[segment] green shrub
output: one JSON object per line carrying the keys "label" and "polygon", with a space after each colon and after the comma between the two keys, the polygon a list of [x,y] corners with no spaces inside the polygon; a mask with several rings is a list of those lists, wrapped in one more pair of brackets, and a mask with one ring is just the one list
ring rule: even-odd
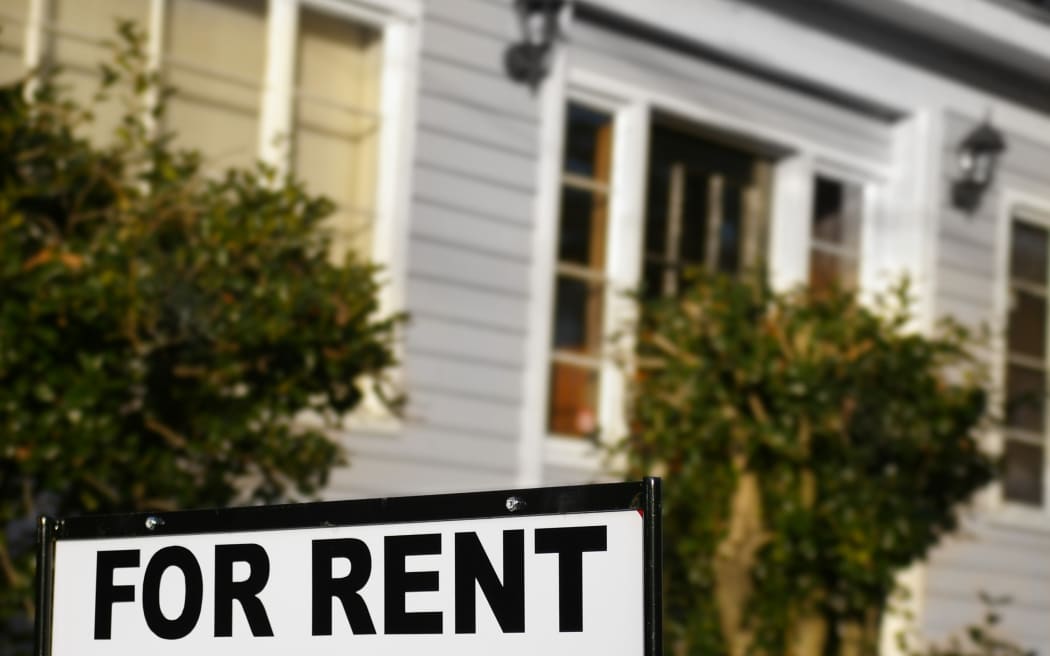
{"label": "green shrub", "polygon": [[[98,146],[80,137],[91,113],[68,100],[52,79],[33,79],[33,102],[25,101],[27,82],[0,89],[0,527],[0,632],[9,642],[25,632],[32,609],[33,521],[40,512],[64,514],[214,506],[237,501],[267,501],[315,492],[342,455],[318,419],[334,422],[361,402],[364,380],[378,381],[394,361],[390,342],[399,319],[377,320],[377,272],[373,265],[354,259],[333,265],[322,221],[334,208],[328,200],[310,195],[299,181],[280,179],[264,168],[228,171],[220,177],[203,176],[199,155],[179,150],[169,135],[153,136],[146,123],[163,115],[163,101],[148,115],[143,100],[157,83],[146,71],[141,35],[128,25],[121,27],[125,42],[112,66],[106,66],[101,95],[125,95],[128,109],[110,145]],[[306,411],[314,420],[307,426],[292,419]]]}
{"label": "green shrub", "polygon": [[977,432],[985,412],[985,395],[967,351],[969,337],[960,327],[945,323],[935,337],[908,331],[907,288],[867,309],[846,293],[773,292],[757,275],[740,279],[701,275],[679,298],[658,300],[644,307],[637,332],[638,371],[633,381],[631,434],[621,443],[632,477],[653,473],[665,476],[665,601],[668,650],[676,654],[859,654],[874,650],[880,613],[897,571],[923,556],[955,523],[956,506],[993,478],[993,461],[978,449]]}

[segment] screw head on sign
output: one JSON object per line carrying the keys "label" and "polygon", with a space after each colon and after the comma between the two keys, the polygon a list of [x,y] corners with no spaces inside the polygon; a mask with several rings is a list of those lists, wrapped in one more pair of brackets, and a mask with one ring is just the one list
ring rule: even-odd
{"label": "screw head on sign", "polygon": [[505,505],[506,509],[510,512],[516,512],[521,509],[525,507],[525,502],[522,498],[515,496],[511,496],[506,499]]}
{"label": "screw head on sign", "polygon": [[145,525],[146,529],[151,531],[164,524],[164,520],[162,518],[155,516],[148,516],[145,521]]}

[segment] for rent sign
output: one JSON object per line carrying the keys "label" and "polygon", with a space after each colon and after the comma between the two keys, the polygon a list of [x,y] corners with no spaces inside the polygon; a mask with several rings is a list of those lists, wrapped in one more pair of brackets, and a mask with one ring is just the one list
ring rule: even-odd
{"label": "for rent sign", "polygon": [[634,655],[659,653],[659,481],[631,483],[144,515],[42,521],[39,648],[40,656],[117,656],[249,653],[259,655],[389,655],[417,652],[465,655],[591,653]]}

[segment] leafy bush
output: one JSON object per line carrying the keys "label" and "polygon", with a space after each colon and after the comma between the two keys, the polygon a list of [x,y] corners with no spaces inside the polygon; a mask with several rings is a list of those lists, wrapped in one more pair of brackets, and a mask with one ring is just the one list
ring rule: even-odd
{"label": "leafy bush", "polygon": [[656,300],[644,308],[637,333],[638,372],[633,381],[632,433],[621,443],[632,477],[651,473],[665,475],[665,594],[668,646],[677,654],[817,654],[870,653],[875,645],[880,613],[897,571],[925,554],[956,523],[956,506],[993,478],[993,461],[979,450],[976,435],[985,411],[985,395],[967,354],[968,336],[960,327],[946,323],[935,337],[909,332],[905,287],[870,310],[845,293],[773,292],[757,275],[741,279],[701,275],[679,298]]}
{"label": "leafy bush", "polygon": [[[280,180],[268,169],[232,170],[217,178],[202,175],[200,156],[179,150],[170,135],[153,135],[146,123],[163,117],[163,101],[149,115],[143,99],[156,91],[156,81],[146,70],[141,35],[128,25],[121,28],[125,43],[112,66],[106,66],[101,96],[125,96],[128,108],[111,145],[97,146],[80,137],[92,116],[67,99],[52,79],[34,79],[34,101],[26,102],[26,82],[0,89],[0,527],[0,636],[25,635],[32,609],[33,521],[41,511],[61,514],[214,506],[237,500],[267,501],[316,491],[342,455],[316,418],[334,422],[362,401],[362,380],[377,380],[393,362],[391,342],[398,319],[377,321],[377,280],[374,266],[352,258],[338,265],[329,262],[330,240],[320,225],[333,208],[328,200],[310,195],[297,180]],[[292,419],[305,411],[315,419],[307,426]]]}

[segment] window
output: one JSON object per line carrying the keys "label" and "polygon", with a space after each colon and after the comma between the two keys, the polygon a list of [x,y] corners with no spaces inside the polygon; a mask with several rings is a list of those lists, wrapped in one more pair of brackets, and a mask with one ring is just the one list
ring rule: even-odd
{"label": "window", "polygon": [[826,290],[834,286],[853,291],[858,286],[863,199],[863,188],[856,184],[818,175],[814,183],[813,207],[811,221],[809,271],[808,278],[810,286],[817,291]]}
{"label": "window", "polygon": [[678,293],[691,268],[701,268],[724,273],[737,273],[746,267],[756,265],[765,248],[764,201],[768,167],[765,161],[746,151],[723,143],[686,126],[657,122],[651,128],[643,262],[643,293],[647,296],[672,296]]}
{"label": "window", "polygon": [[1005,386],[1006,390],[1003,495],[1006,500],[1032,506],[1042,506],[1044,497],[1044,470],[1046,426],[1047,362],[1047,307],[1050,260],[1048,256],[1048,230],[1043,227],[1016,219],[1011,224],[1008,291],[1010,302],[1006,342]]}
{"label": "window", "polygon": [[4,0],[0,2],[0,84],[5,84],[18,78],[25,69],[24,63],[25,39],[27,30],[28,10],[28,3],[20,0],[16,2]]}
{"label": "window", "polygon": [[258,156],[259,114],[265,68],[266,46],[266,4],[249,0],[175,0],[167,4],[162,62],[165,82],[177,90],[169,102],[165,128],[176,133],[179,145],[200,151],[207,167],[224,169],[231,166],[251,166]]}
{"label": "window", "polygon": [[[631,255],[619,251],[617,256],[638,258],[637,279],[618,283],[641,287],[646,295],[672,295],[681,291],[683,279],[694,266],[732,274],[757,263],[765,249],[765,218],[770,162],[752,152],[683,122],[661,118],[641,127],[649,132],[649,157],[639,179],[625,182],[649,189],[640,208],[644,213],[644,234],[630,245]],[[609,323],[607,306],[621,290],[613,288],[610,273],[618,264],[612,260],[610,207],[616,194],[612,169],[617,114],[574,102],[568,106],[560,186],[560,211],[554,284],[554,305],[547,399],[547,433],[570,437],[593,436],[601,427],[599,408],[602,396],[604,353]]]}
{"label": "window", "polygon": [[[350,250],[372,257],[377,214],[382,126],[380,111],[385,61],[383,20],[360,18],[349,1],[345,12],[305,0],[268,3],[260,0],[90,0],[43,0],[38,6],[27,0],[0,0],[0,76],[7,81],[20,75],[28,62],[58,64],[63,70],[62,82],[81,100],[89,100],[98,86],[97,64],[110,56],[103,42],[115,40],[115,18],[130,19],[142,26],[161,25],[160,33],[149,35],[166,83],[175,87],[162,127],[177,134],[179,146],[201,151],[205,170],[221,170],[231,166],[250,167],[259,159],[304,178],[311,192],[328,196],[337,206],[330,220],[336,257]],[[115,98],[101,107],[87,135],[99,141],[108,140],[123,109]],[[40,53],[29,53],[26,44],[34,28],[28,16],[32,6],[40,7]]]}
{"label": "window", "polygon": [[610,184],[613,118],[608,114],[573,103],[567,111],[566,141],[561,186],[561,202],[554,298],[553,346],[551,355],[548,430],[556,435],[585,436],[593,433],[598,426],[597,410],[603,340],[606,240]]}

